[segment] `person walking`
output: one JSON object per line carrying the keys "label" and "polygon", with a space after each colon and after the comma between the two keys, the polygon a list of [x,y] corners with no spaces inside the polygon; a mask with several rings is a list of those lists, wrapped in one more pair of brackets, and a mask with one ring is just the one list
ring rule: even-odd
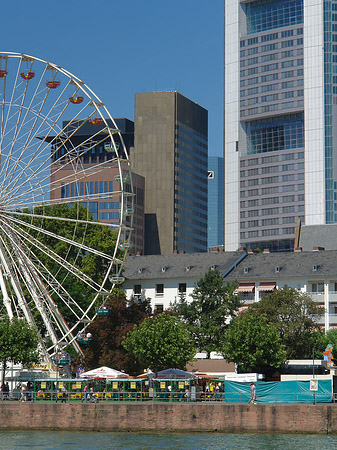
{"label": "person walking", "polygon": [[89,393],[88,385],[86,384],[84,388],[84,396],[81,401],[83,402],[87,402]]}
{"label": "person walking", "polygon": [[61,389],[62,399],[61,398],[61,403],[64,403],[62,402],[66,403],[67,397],[67,390],[64,384]]}

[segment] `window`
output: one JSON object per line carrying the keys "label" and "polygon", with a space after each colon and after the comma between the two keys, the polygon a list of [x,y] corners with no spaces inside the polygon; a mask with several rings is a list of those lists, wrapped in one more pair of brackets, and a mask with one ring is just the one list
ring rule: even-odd
{"label": "window", "polygon": [[179,294],[185,294],[186,292],[186,283],[179,283],[178,290]]}
{"label": "window", "polygon": [[163,296],[164,294],[164,284],[156,284],[156,290],[155,295],[158,296]]}
{"label": "window", "polygon": [[267,226],[278,225],[279,223],[279,219],[277,218],[271,218],[269,219],[263,219],[262,222],[262,226]]}
{"label": "window", "polygon": [[312,282],[314,283],[310,283],[310,292],[315,293],[324,293],[324,282]]}
{"label": "window", "polygon": [[134,296],[140,296],[141,294],[141,285],[139,284],[135,285],[134,284],[133,293],[134,291]]}
{"label": "window", "polygon": [[278,79],[278,73],[274,73],[272,74],[261,76],[261,82],[266,82],[273,81]]}
{"label": "window", "polygon": [[154,312],[158,314],[163,312],[164,311],[164,307],[163,304],[155,304],[154,308]]}

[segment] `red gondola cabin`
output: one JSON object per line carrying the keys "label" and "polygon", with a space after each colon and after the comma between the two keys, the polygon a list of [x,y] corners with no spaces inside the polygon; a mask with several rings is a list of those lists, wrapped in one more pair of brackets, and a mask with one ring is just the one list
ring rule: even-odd
{"label": "red gondola cabin", "polygon": [[89,123],[91,123],[93,125],[101,125],[103,123],[103,119],[101,118],[96,118],[94,119],[89,119]]}
{"label": "red gondola cabin", "polygon": [[54,89],[60,86],[60,81],[55,80],[51,80],[46,82],[46,86],[51,89]]}
{"label": "red gondola cabin", "polygon": [[71,97],[70,96],[69,101],[74,104],[79,104],[83,102],[84,98],[82,96],[78,96],[76,97]]}
{"label": "red gondola cabin", "polygon": [[24,79],[27,80],[31,80],[33,77],[34,79],[35,73],[33,72],[23,72],[19,75]]}

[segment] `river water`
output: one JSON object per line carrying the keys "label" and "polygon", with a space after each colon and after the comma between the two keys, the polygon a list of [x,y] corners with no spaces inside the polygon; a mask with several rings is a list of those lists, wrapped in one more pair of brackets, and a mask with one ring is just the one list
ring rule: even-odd
{"label": "river water", "polygon": [[214,433],[210,434],[198,433],[165,434],[159,433],[134,433],[94,432],[38,432],[34,431],[28,432],[14,432],[0,431],[0,449],[13,450],[29,449],[50,450],[60,449],[101,450],[107,449],[118,450],[197,450],[304,450],[312,450],[337,447],[337,436],[297,435],[269,435],[247,434],[224,434]]}

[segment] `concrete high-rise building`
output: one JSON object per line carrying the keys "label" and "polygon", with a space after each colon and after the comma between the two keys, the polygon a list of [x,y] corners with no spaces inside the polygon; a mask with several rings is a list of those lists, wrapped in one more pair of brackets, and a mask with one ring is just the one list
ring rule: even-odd
{"label": "concrete high-rise building", "polygon": [[166,92],[141,93],[135,95],[135,149],[130,158],[132,170],[145,178],[145,254],[171,254],[176,251],[195,252],[207,251],[207,186],[208,142],[208,111],[176,91]]}
{"label": "concrete high-rise building", "polygon": [[337,2],[330,0],[262,0],[252,1],[226,0],[225,7],[225,248],[230,251],[244,245],[248,248],[263,247],[273,250],[288,250],[292,248],[297,217],[307,225],[331,224],[337,221],[337,139]]}
{"label": "concrete high-rise building", "polygon": [[223,195],[224,191],[224,160],[222,157],[214,156],[210,156],[208,160],[208,248],[210,249],[216,247],[222,247],[224,242],[224,199]]}

